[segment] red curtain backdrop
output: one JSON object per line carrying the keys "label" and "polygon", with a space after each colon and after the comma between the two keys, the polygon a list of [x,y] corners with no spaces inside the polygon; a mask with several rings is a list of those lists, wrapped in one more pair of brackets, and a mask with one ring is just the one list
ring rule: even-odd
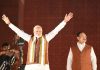
{"label": "red curtain backdrop", "polygon": [[[33,27],[37,24],[41,25],[43,28],[43,34],[47,34],[48,33],[52,30],[63,20],[66,13],[72,12],[74,13],[74,17],[69,21],[65,28],[63,28],[55,38],[50,41],[49,46],[49,58],[50,66],[51,70],[66,70],[67,58],[69,50],[70,44],[72,44],[76,42],[77,41],[76,38],[75,34],[80,31],[82,31],[86,32],[88,39],[87,43],[93,46],[93,47],[95,51],[96,57],[97,55],[98,70],[100,70],[100,19],[100,1],[98,0],[61,0],[1,0],[0,3],[0,16],[2,16],[2,14],[6,14],[10,19],[12,23],[25,31],[26,33],[31,34],[33,33]],[[0,46],[4,41],[8,41],[12,44],[14,36],[15,33],[0,19]],[[26,42],[24,48],[23,46],[24,52],[24,65],[26,61],[27,51],[27,44]],[[15,46],[14,48],[16,48]]]}

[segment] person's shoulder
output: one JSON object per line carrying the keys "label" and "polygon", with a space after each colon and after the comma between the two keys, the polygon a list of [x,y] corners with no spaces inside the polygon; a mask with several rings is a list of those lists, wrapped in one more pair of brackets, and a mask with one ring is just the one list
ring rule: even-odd
{"label": "person's shoulder", "polygon": [[94,47],[92,45],[88,44],[86,44],[86,46],[90,47]]}
{"label": "person's shoulder", "polygon": [[70,45],[70,47],[77,47],[77,42],[72,42]]}
{"label": "person's shoulder", "polygon": [[92,49],[94,47],[92,45],[86,44],[86,48],[87,47]]}

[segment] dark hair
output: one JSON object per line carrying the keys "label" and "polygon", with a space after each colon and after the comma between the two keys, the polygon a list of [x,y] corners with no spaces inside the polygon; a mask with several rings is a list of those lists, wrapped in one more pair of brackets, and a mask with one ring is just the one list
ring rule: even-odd
{"label": "dark hair", "polygon": [[5,42],[2,44],[2,48],[6,48],[4,47],[11,45],[7,42]]}
{"label": "dark hair", "polygon": [[77,32],[76,34],[78,38],[79,37],[81,33],[85,33],[82,31],[81,32]]}

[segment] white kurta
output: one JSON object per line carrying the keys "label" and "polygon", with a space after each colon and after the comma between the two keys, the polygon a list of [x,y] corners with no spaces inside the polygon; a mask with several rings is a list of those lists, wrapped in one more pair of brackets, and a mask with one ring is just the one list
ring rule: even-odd
{"label": "white kurta", "polygon": [[[66,24],[66,22],[62,21],[56,28],[47,34],[45,34],[46,39],[48,42],[55,37],[62,28],[64,28],[64,27]],[[24,32],[12,24],[9,24],[9,27],[18,35],[26,41],[29,42],[31,38],[31,35],[28,34]],[[40,64],[30,64],[25,66],[25,70],[49,70],[49,64],[44,64],[46,65]],[[34,37],[35,37],[35,36],[34,35]]]}
{"label": "white kurta", "polygon": [[30,64],[25,66],[25,70],[50,70],[49,67],[49,65],[47,64],[43,65],[39,64]]}

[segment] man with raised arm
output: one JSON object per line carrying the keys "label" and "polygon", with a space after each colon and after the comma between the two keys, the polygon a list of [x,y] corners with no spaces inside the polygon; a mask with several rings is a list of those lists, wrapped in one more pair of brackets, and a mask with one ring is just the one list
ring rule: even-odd
{"label": "man with raised arm", "polygon": [[25,66],[25,70],[34,70],[32,69],[37,70],[49,70],[48,54],[48,45],[51,40],[52,39],[56,36],[61,29],[64,28],[68,21],[73,17],[73,13],[70,12],[68,15],[66,14],[63,21],[53,30],[47,34],[43,35],[42,36],[43,31],[41,26],[39,25],[34,26],[33,29],[33,34],[34,36],[28,34],[24,32],[12,24],[7,16],[5,15],[2,16],[2,20],[7,24],[8,24],[9,27],[18,35],[26,41],[28,42],[28,47],[27,60],[26,64],[28,65]]}

